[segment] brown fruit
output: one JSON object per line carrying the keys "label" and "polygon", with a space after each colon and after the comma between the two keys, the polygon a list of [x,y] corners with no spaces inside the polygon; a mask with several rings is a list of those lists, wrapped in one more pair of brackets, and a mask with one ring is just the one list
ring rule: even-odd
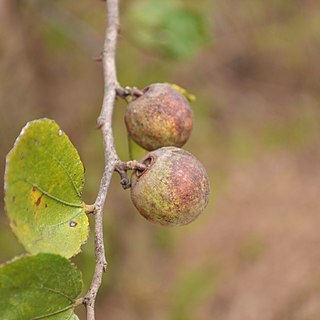
{"label": "brown fruit", "polygon": [[125,116],[125,123],[130,137],[139,145],[149,151],[151,151],[166,146],[173,146],[180,147],[184,145],[188,139],[191,133],[193,122],[193,114],[187,99],[178,91],[169,85],[161,83],[157,83],[149,86],[142,90],[144,94],[127,104]]}
{"label": "brown fruit", "polygon": [[202,164],[190,153],[179,148],[173,147],[163,147],[146,155],[142,162],[149,167],[144,172],[137,172],[132,176],[131,198],[135,206],[141,214],[148,220],[155,223],[166,226],[179,226],[187,224],[195,220],[207,205],[210,189],[208,176]]}

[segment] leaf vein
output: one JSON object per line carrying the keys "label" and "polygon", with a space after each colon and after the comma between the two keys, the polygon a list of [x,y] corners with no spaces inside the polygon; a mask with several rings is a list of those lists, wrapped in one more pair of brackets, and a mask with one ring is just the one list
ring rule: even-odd
{"label": "leaf vein", "polygon": [[61,199],[51,194],[40,187],[36,184],[26,179],[21,179],[21,181],[24,181],[29,184],[36,188],[41,192],[52,199],[56,200],[56,201],[69,206],[81,208],[84,206],[81,204],[72,203]]}
{"label": "leaf vein", "polygon": [[58,163],[58,164],[64,171],[67,175],[73,186],[73,187],[77,194],[80,199],[81,197],[81,193],[78,189],[76,185],[74,180],[69,172],[69,170],[65,167],[61,161],[52,154],[46,150],[47,149],[42,148],[45,152],[48,155],[54,160]]}
{"label": "leaf vein", "polygon": [[51,225],[46,226],[48,227],[56,227],[64,224],[69,222],[73,219],[77,218],[82,212],[83,214],[83,210],[82,210],[78,212],[73,216],[64,221],[60,222],[57,224]]}
{"label": "leaf vein", "polygon": [[49,314],[33,318],[30,320],[38,320],[43,319],[45,318],[54,316],[69,310],[73,308],[73,305],[69,305],[71,306],[65,307],[65,308],[55,312],[53,312]]}

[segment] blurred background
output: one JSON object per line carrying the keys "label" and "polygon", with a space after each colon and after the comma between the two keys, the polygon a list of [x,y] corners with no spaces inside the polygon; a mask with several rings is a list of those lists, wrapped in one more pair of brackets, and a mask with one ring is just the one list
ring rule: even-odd
{"label": "blurred background", "polygon": [[[195,115],[194,132],[185,147],[204,163],[210,176],[212,192],[208,208],[193,224],[179,228],[162,228],[143,220],[131,204],[129,191],[122,191],[117,174],[113,179],[105,210],[105,241],[109,265],[97,302],[98,319],[135,320],[147,319],[158,320],[317,320],[320,316],[320,102],[320,2],[315,0],[242,0],[213,1],[209,0],[130,0],[121,2],[121,30],[117,54],[118,76],[121,84],[142,88],[153,82],[175,82],[197,96],[192,105]],[[25,123],[33,119],[44,117],[55,119],[74,143],[86,167],[85,203],[94,203],[103,168],[102,138],[95,124],[101,106],[103,91],[102,65],[92,59],[99,56],[103,43],[105,23],[105,3],[97,0],[0,0],[0,177],[4,175],[5,157]],[[0,191],[0,263],[24,252],[12,233],[4,213],[2,185]],[[122,160],[129,160],[127,139],[123,121],[125,102],[117,101],[114,118],[116,145]],[[92,231],[89,242],[74,261],[83,272],[85,291],[90,283],[94,265]],[[85,319],[83,306],[76,309],[80,319]],[[141,151],[135,150],[137,160],[142,156]]]}

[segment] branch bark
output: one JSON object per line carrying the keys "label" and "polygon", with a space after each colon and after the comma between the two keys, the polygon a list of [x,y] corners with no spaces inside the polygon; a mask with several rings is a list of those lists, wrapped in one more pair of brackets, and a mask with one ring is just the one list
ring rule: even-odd
{"label": "branch bark", "polygon": [[103,210],[111,179],[111,178],[119,159],[114,146],[114,140],[112,128],[112,118],[117,89],[121,89],[117,80],[115,58],[118,30],[119,31],[119,0],[107,0],[106,5],[108,21],[105,36],[104,47],[102,55],[104,78],[104,93],[103,102],[100,114],[97,121],[102,133],[104,146],[105,166],[103,176],[100,184],[100,188],[94,205],[95,221],[95,248],[96,264],[92,282],[89,290],[84,299],[84,303],[87,311],[87,320],[95,320],[95,302],[97,293],[101,285],[103,273],[107,267],[107,263],[105,255],[103,236]]}

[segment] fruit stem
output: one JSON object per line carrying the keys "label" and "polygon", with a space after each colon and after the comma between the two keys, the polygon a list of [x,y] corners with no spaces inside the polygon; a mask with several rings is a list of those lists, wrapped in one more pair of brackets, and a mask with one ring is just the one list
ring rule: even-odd
{"label": "fruit stem", "polygon": [[133,161],[123,162],[119,161],[116,165],[115,167],[115,171],[119,173],[121,180],[121,184],[123,188],[123,189],[127,189],[131,187],[130,179],[128,177],[127,170],[132,170],[141,172],[145,171],[148,167],[146,165],[135,160],[131,160]]}
{"label": "fruit stem", "polygon": [[133,161],[123,162],[119,161],[116,165],[116,172],[117,170],[118,169],[127,171],[128,170],[144,171],[148,168],[148,166],[135,160],[131,160]]}
{"label": "fruit stem", "polygon": [[141,96],[145,93],[144,92],[135,87],[131,87],[127,86],[124,88],[123,88],[120,86],[119,85],[116,89],[116,93],[120,98],[124,99],[128,102]]}

